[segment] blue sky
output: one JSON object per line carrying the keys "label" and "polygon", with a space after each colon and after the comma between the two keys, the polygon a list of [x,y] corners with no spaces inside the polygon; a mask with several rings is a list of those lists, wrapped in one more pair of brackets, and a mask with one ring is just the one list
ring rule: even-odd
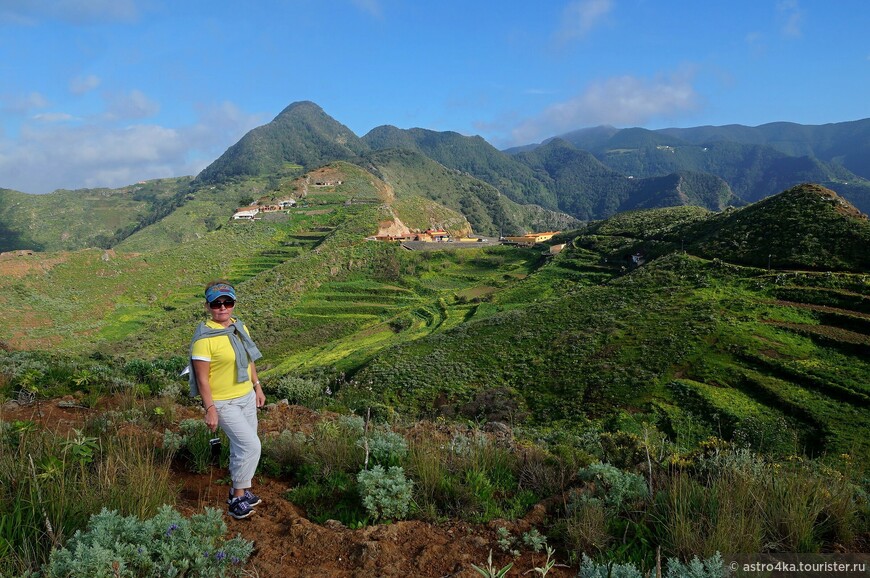
{"label": "blue sky", "polygon": [[732,124],[757,125],[780,120],[815,125],[870,117],[870,7],[858,0],[734,0],[730,2],[627,0],[462,1],[360,0],[269,0],[245,2],[217,0],[0,0],[0,187],[41,194],[58,188],[117,187],[153,178],[196,174],[251,129],[271,120],[292,102],[309,99],[360,136],[383,124],[480,135],[499,148],[535,142],[576,129],[604,124],[653,128]]}

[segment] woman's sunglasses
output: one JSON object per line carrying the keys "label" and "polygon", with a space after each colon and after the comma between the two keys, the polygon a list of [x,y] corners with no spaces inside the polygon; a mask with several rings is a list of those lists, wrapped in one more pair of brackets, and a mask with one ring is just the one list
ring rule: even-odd
{"label": "woman's sunglasses", "polygon": [[227,308],[233,308],[235,304],[235,301],[230,299],[231,300],[226,300],[220,301],[216,300],[208,304],[211,309],[219,309],[223,306]]}

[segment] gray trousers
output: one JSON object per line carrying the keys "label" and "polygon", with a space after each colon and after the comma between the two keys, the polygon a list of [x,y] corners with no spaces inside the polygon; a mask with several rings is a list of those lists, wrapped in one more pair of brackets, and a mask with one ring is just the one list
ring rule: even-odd
{"label": "gray trousers", "polygon": [[257,413],[255,393],[252,389],[249,394],[238,398],[214,401],[219,417],[219,426],[227,436],[230,450],[229,461],[229,469],[234,489],[246,489],[252,487],[252,482],[261,454],[261,443],[257,434]]}

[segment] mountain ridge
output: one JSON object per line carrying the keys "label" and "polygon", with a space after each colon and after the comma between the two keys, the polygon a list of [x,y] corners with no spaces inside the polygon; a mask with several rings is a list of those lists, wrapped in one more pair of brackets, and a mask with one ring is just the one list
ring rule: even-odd
{"label": "mountain ridge", "polygon": [[[467,137],[452,131],[438,132],[420,128],[403,129],[383,124],[360,138],[310,100],[291,103],[270,122],[250,131],[193,179],[164,192],[152,191],[153,198],[131,213],[126,195],[141,187],[133,186],[100,193],[103,205],[110,198],[108,228],[64,221],[64,215],[41,210],[34,196],[6,190],[5,197],[16,201],[0,203],[0,231],[4,231],[2,249],[47,250],[93,246],[110,247],[177,210],[197,219],[189,232],[200,234],[220,226],[223,213],[258,196],[279,193],[288,182],[313,169],[335,161],[351,162],[363,167],[373,167],[386,150],[407,150],[424,156],[446,168],[494,187],[483,204],[480,196],[487,187],[463,185],[449,192],[430,193],[450,200],[454,209],[466,210],[488,235],[508,224],[512,233],[550,223],[602,219],[624,210],[690,203],[717,210],[759,200],[803,182],[816,182],[841,194],[862,211],[870,212],[870,184],[846,167],[860,161],[870,119],[815,127],[776,122],[754,128],[735,125],[689,129],[619,129],[607,126],[584,129],[553,138],[541,145],[508,154],[493,147],[479,136]],[[793,151],[824,150],[830,161],[807,155],[793,157],[768,143],[793,138]],[[508,220],[497,196],[502,195],[524,209],[511,208],[516,218]],[[91,190],[63,193],[86,205]],[[191,235],[172,233],[178,243]],[[96,210],[82,209],[86,217],[97,214]],[[69,237],[65,229],[84,231]],[[49,231],[58,231],[57,238],[47,237]],[[458,198],[470,194],[462,203]]]}

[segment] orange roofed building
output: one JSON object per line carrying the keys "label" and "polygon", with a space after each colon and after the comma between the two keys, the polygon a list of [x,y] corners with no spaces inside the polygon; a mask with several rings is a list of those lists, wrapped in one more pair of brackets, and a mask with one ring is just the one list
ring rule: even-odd
{"label": "orange roofed building", "polygon": [[441,241],[445,241],[449,239],[449,234],[445,231],[441,229],[427,229],[427,230],[418,234],[416,240],[432,242],[433,241],[437,242]]}
{"label": "orange roofed building", "polygon": [[530,233],[520,236],[511,236],[503,237],[503,239],[509,242],[521,244],[531,245],[549,240],[561,231],[550,231],[548,232]]}

